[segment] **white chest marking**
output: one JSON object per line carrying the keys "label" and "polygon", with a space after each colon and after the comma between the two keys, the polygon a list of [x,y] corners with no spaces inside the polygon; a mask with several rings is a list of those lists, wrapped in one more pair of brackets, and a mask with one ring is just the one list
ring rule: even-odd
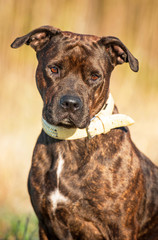
{"label": "white chest marking", "polygon": [[64,163],[64,159],[62,157],[60,153],[59,155],[58,165],[57,172],[57,188],[59,188],[59,181],[60,175],[62,171]]}
{"label": "white chest marking", "polygon": [[50,197],[53,205],[53,211],[54,213],[57,207],[58,203],[66,203],[70,200],[62,194],[57,187],[54,192],[52,192]]}
{"label": "white chest marking", "polygon": [[59,189],[60,176],[63,168],[64,163],[64,159],[62,157],[60,153],[59,156],[58,162],[57,175],[57,187],[50,195],[50,199],[53,205],[53,211],[54,213],[57,207],[58,203],[66,203],[70,200],[62,194]]}

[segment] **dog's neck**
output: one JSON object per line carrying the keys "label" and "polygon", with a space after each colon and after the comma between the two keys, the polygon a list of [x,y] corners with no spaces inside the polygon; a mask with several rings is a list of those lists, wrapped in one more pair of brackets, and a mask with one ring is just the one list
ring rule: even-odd
{"label": "dog's neck", "polygon": [[42,123],[44,132],[51,137],[56,139],[63,140],[71,140],[83,138],[87,137],[90,138],[94,137],[96,135],[103,134],[101,133],[105,134],[111,130],[112,129],[131,125],[135,122],[129,116],[121,114],[112,114],[112,113],[114,109],[114,101],[111,94],[109,94],[109,97],[106,103],[100,112],[98,113],[92,118],[88,127],[83,129],[75,128],[68,128],[61,126],[57,126],[49,124],[42,116]]}

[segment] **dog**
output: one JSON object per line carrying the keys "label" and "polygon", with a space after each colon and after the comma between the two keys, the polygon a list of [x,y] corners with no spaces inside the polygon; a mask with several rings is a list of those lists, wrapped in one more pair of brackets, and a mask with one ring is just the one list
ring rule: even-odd
{"label": "dog", "polygon": [[36,74],[37,87],[43,100],[43,111],[42,116],[43,128],[39,136],[33,153],[32,164],[28,180],[28,187],[31,201],[39,222],[39,235],[41,240],[138,240],[158,240],[158,168],[144,155],[137,148],[132,141],[128,127],[133,121],[126,116],[119,114],[109,90],[110,76],[115,66],[127,62],[133,72],[138,72],[138,61],[117,37],[99,37],[91,35],[85,35],[68,32],[49,26],[42,26],[23,36],[16,39],[11,46],[16,49],[24,44],[29,45],[36,51],[38,62]]}

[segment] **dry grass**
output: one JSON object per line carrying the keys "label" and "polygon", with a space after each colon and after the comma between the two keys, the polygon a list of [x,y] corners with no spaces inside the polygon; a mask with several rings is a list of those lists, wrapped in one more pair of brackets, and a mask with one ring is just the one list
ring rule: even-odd
{"label": "dry grass", "polygon": [[29,1],[21,0],[0,0],[0,53],[1,51],[0,60],[1,84],[0,93],[0,106],[1,110],[0,119],[1,123],[0,140],[1,153],[0,158],[0,167],[1,171],[0,178],[1,183],[0,198],[0,209],[9,209],[13,212],[31,212],[31,207],[27,191],[27,177],[31,162],[31,157],[34,144],[41,128],[41,115],[42,103],[39,95],[36,89],[34,78],[36,65],[35,53],[30,48],[26,46],[15,51],[8,46],[16,37],[24,34],[36,27],[47,24],[56,26],[64,30],[101,35],[113,35],[118,37],[128,46],[131,51],[140,61],[140,70],[137,74],[130,71],[128,65],[121,66],[116,69],[112,75],[111,90],[119,108],[121,113],[126,113],[135,119],[136,124],[131,127],[132,136],[138,147],[146,153],[154,162],[158,164],[158,153],[157,149],[158,135],[158,113],[157,109],[158,97],[158,82],[157,78],[158,74],[158,47],[157,49],[158,35],[157,23],[158,21],[158,2],[155,0],[135,0],[131,1],[125,0],[61,0],[49,0],[45,1],[39,0]]}

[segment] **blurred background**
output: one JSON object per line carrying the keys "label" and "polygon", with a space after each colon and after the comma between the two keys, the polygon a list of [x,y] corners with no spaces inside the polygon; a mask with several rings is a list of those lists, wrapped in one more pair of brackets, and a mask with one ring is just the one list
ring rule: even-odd
{"label": "blurred background", "polygon": [[[36,140],[41,129],[41,120],[42,102],[36,88],[35,79],[35,72],[37,63],[35,52],[28,46],[24,46],[16,50],[10,48],[10,45],[16,37],[21,36],[38,27],[44,25],[52,25],[63,30],[92,34],[102,36],[117,36],[128,48],[139,61],[141,70],[137,73],[132,72],[127,64],[117,67],[112,74],[111,83],[111,91],[120,112],[129,115],[135,120],[135,124],[130,128],[132,137],[137,146],[147,155],[151,158],[154,163],[158,165],[158,64],[158,0],[44,0],[0,0],[0,97],[0,209],[0,239],[31,239],[25,236],[29,221],[30,232],[34,231],[31,225],[35,220],[27,191],[27,179],[30,166],[32,153]],[[18,230],[22,224],[24,225],[22,230]],[[36,239],[34,235],[32,239]]]}

